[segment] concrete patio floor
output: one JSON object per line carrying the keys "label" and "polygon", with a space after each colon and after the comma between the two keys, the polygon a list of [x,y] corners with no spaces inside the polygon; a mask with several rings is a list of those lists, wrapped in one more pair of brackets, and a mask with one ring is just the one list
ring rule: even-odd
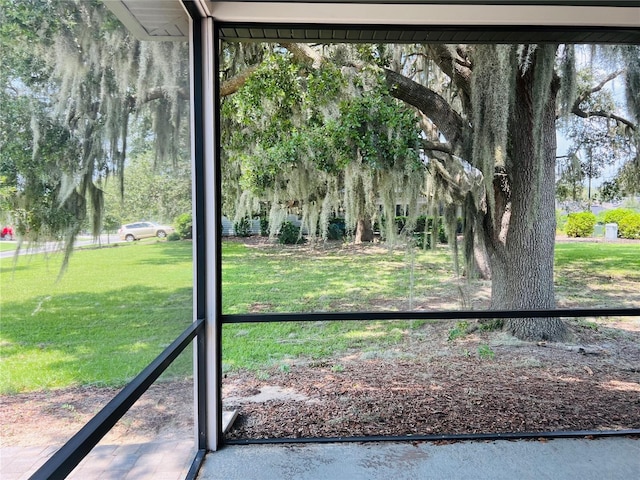
{"label": "concrete patio floor", "polygon": [[[194,441],[161,441],[142,444],[113,445],[103,444],[97,445],[66,478],[73,480],[184,480],[196,453]],[[44,447],[0,447],[0,480],[27,480],[59,447]]]}
{"label": "concrete patio floor", "polygon": [[[412,480],[423,479],[524,480],[531,479],[628,480],[640,478],[640,438],[624,437],[593,439],[568,439],[520,441],[461,442],[441,445],[423,442],[414,444],[389,442],[375,443],[282,444],[264,445],[226,446],[217,452],[208,454],[198,476],[199,480]],[[139,445],[98,445],[67,478],[91,480],[97,479],[180,480],[185,478],[195,454],[193,441],[155,442]],[[26,480],[55,451],[55,447],[2,447],[0,451],[0,480]]]}
{"label": "concrete patio floor", "polygon": [[369,480],[464,479],[519,480],[534,479],[627,480],[640,478],[640,439],[624,437],[593,439],[558,439],[546,441],[517,441],[463,442],[441,445],[430,443],[368,443],[308,444],[227,446],[215,453],[207,455],[198,480],[224,479],[229,480]]}

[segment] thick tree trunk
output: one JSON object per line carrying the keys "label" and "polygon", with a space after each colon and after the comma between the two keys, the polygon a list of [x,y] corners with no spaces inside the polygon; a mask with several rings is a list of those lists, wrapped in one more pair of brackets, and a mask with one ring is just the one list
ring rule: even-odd
{"label": "thick tree trunk", "polygon": [[[484,244],[489,255],[490,265],[481,267],[492,279],[492,308],[506,310],[550,309],[555,307],[553,276],[555,233],[555,107],[558,83],[556,79],[534,93],[534,74],[539,58],[535,58],[524,73],[520,71],[516,73],[517,92],[510,120],[510,140],[507,157],[509,162],[504,170],[498,172],[494,180],[496,187],[495,203],[477,231],[485,236]],[[416,107],[434,122],[452,146],[451,153],[467,158],[471,156],[468,128],[469,124],[456,114],[444,99],[431,90],[395,72],[385,70],[386,80],[392,95]],[[507,319],[504,327],[519,338],[529,340],[562,340],[566,335],[566,325],[558,318],[536,319]],[[548,96],[541,120],[541,130],[537,128],[535,120],[536,102],[541,95]],[[452,77],[459,88],[468,87],[468,75],[456,74]],[[474,240],[473,249],[464,253],[482,260],[482,251],[475,248],[483,243]],[[545,46],[538,46],[541,56],[552,54]],[[538,150],[541,134],[544,138],[544,145]],[[447,52],[440,49],[439,54]]]}
{"label": "thick tree trunk", "polygon": [[374,236],[371,219],[368,217],[358,219],[356,227],[355,240],[356,244],[367,242],[371,242],[374,240]]}
{"label": "thick tree trunk", "polygon": [[[496,194],[496,204],[497,220],[487,244],[490,253],[492,277],[492,309],[555,309],[554,285],[553,281],[555,234],[555,156],[556,148],[555,125],[555,104],[556,90],[554,86],[541,116],[543,143],[540,159],[536,157],[538,139],[535,126],[535,104],[533,96],[533,75],[530,71],[517,79],[517,92],[511,124],[511,164],[507,170],[509,186],[508,191],[498,188]],[[559,318],[524,318],[520,319],[507,319],[504,323],[505,329],[520,339],[561,341],[567,333],[565,324]]]}

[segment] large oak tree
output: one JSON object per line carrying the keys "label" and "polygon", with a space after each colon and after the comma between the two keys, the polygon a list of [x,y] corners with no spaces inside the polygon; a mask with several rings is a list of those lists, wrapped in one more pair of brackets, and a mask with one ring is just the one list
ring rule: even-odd
{"label": "large oak tree", "polygon": [[[555,235],[556,126],[559,118],[574,115],[582,118],[603,117],[616,129],[616,142],[623,138],[637,159],[637,119],[639,50],[637,46],[605,47],[610,59],[618,59],[607,67],[616,74],[605,74],[593,88],[576,92],[576,46],[546,44],[541,45],[440,45],[367,47],[283,45],[291,54],[290,67],[303,79],[329,65],[343,73],[350,69],[365,75],[375,71],[386,80],[387,94],[416,109],[415,121],[422,126],[422,153],[428,157],[424,169],[412,174],[430,176],[433,191],[422,193],[446,192],[438,197],[465,208],[465,249],[469,274],[473,268],[492,279],[492,309],[555,309],[553,274]],[[537,340],[560,340],[566,336],[565,324],[558,318],[507,319],[504,327],[519,338]],[[624,74],[630,106],[625,115],[609,110],[591,109],[588,100],[608,82]],[[267,140],[270,146],[281,146],[281,140],[270,135]],[[353,153],[353,163],[367,148],[361,145]],[[286,101],[303,104],[303,95],[298,94],[296,99],[288,95]],[[335,138],[325,118],[324,133],[331,139]],[[290,159],[287,172],[295,171],[299,165]],[[363,113],[360,124],[372,120]],[[365,95],[352,89],[351,95]],[[309,157],[315,153],[305,151],[304,156]],[[310,201],[302,195],[299,201]],[[260,101],[254,106],[260,110]]]}

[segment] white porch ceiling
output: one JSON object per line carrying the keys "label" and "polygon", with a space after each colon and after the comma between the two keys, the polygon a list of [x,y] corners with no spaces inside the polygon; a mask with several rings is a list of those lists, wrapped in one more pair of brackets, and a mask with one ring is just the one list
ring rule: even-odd
{"label": "white porch ceiling", "polygon": [[180,0],[103,0],[103,2],[136,37],[142,40],[157,40],[161,41],[174,40],[180,40],[184,41],[188,39],[189,27],[188,16]]}
{"label": "white porch ceiling", "polygon": [[[201,9],[222,25],[221,37],[230,40],[347,41],[375,41],[416,42],[427,41],[448,42],[493,41],[532,42],[553,41],[640,43],[640,3],[636,0],[599,1],[595,0],[550,0],[545,2],[533,0],[351,0],[347,2],[337,0],[283,0],[276,2],[265,0],[230,1],[192,0]],[[116,15],[138,38],[148,40],[186,40],[188,33],[188,17],[181,0],[103,0]],[[357,30],[352,29],[356,24],[362,26]]]}

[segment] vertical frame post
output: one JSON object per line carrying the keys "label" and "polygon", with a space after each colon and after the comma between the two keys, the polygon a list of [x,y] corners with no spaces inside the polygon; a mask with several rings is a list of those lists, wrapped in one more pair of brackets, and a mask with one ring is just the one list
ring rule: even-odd
{"label": "vertical frame post", "polygon": [[220,448],[222,437],[221,384],[221,293],[220,278],[221,272],[220,257],[220,187],[218,153],[219,149],[218,128],[219,109],[217,72],[216,35],[212,18],[202,14],[193,2],[184,2],[191,19],[190,25],[191,85],[191,118],[193,209],[194,303],[194,320],[203,318],[205,322],[204,333],[199,336],[194,352],[195,404],[198,448],[214,451]]}

